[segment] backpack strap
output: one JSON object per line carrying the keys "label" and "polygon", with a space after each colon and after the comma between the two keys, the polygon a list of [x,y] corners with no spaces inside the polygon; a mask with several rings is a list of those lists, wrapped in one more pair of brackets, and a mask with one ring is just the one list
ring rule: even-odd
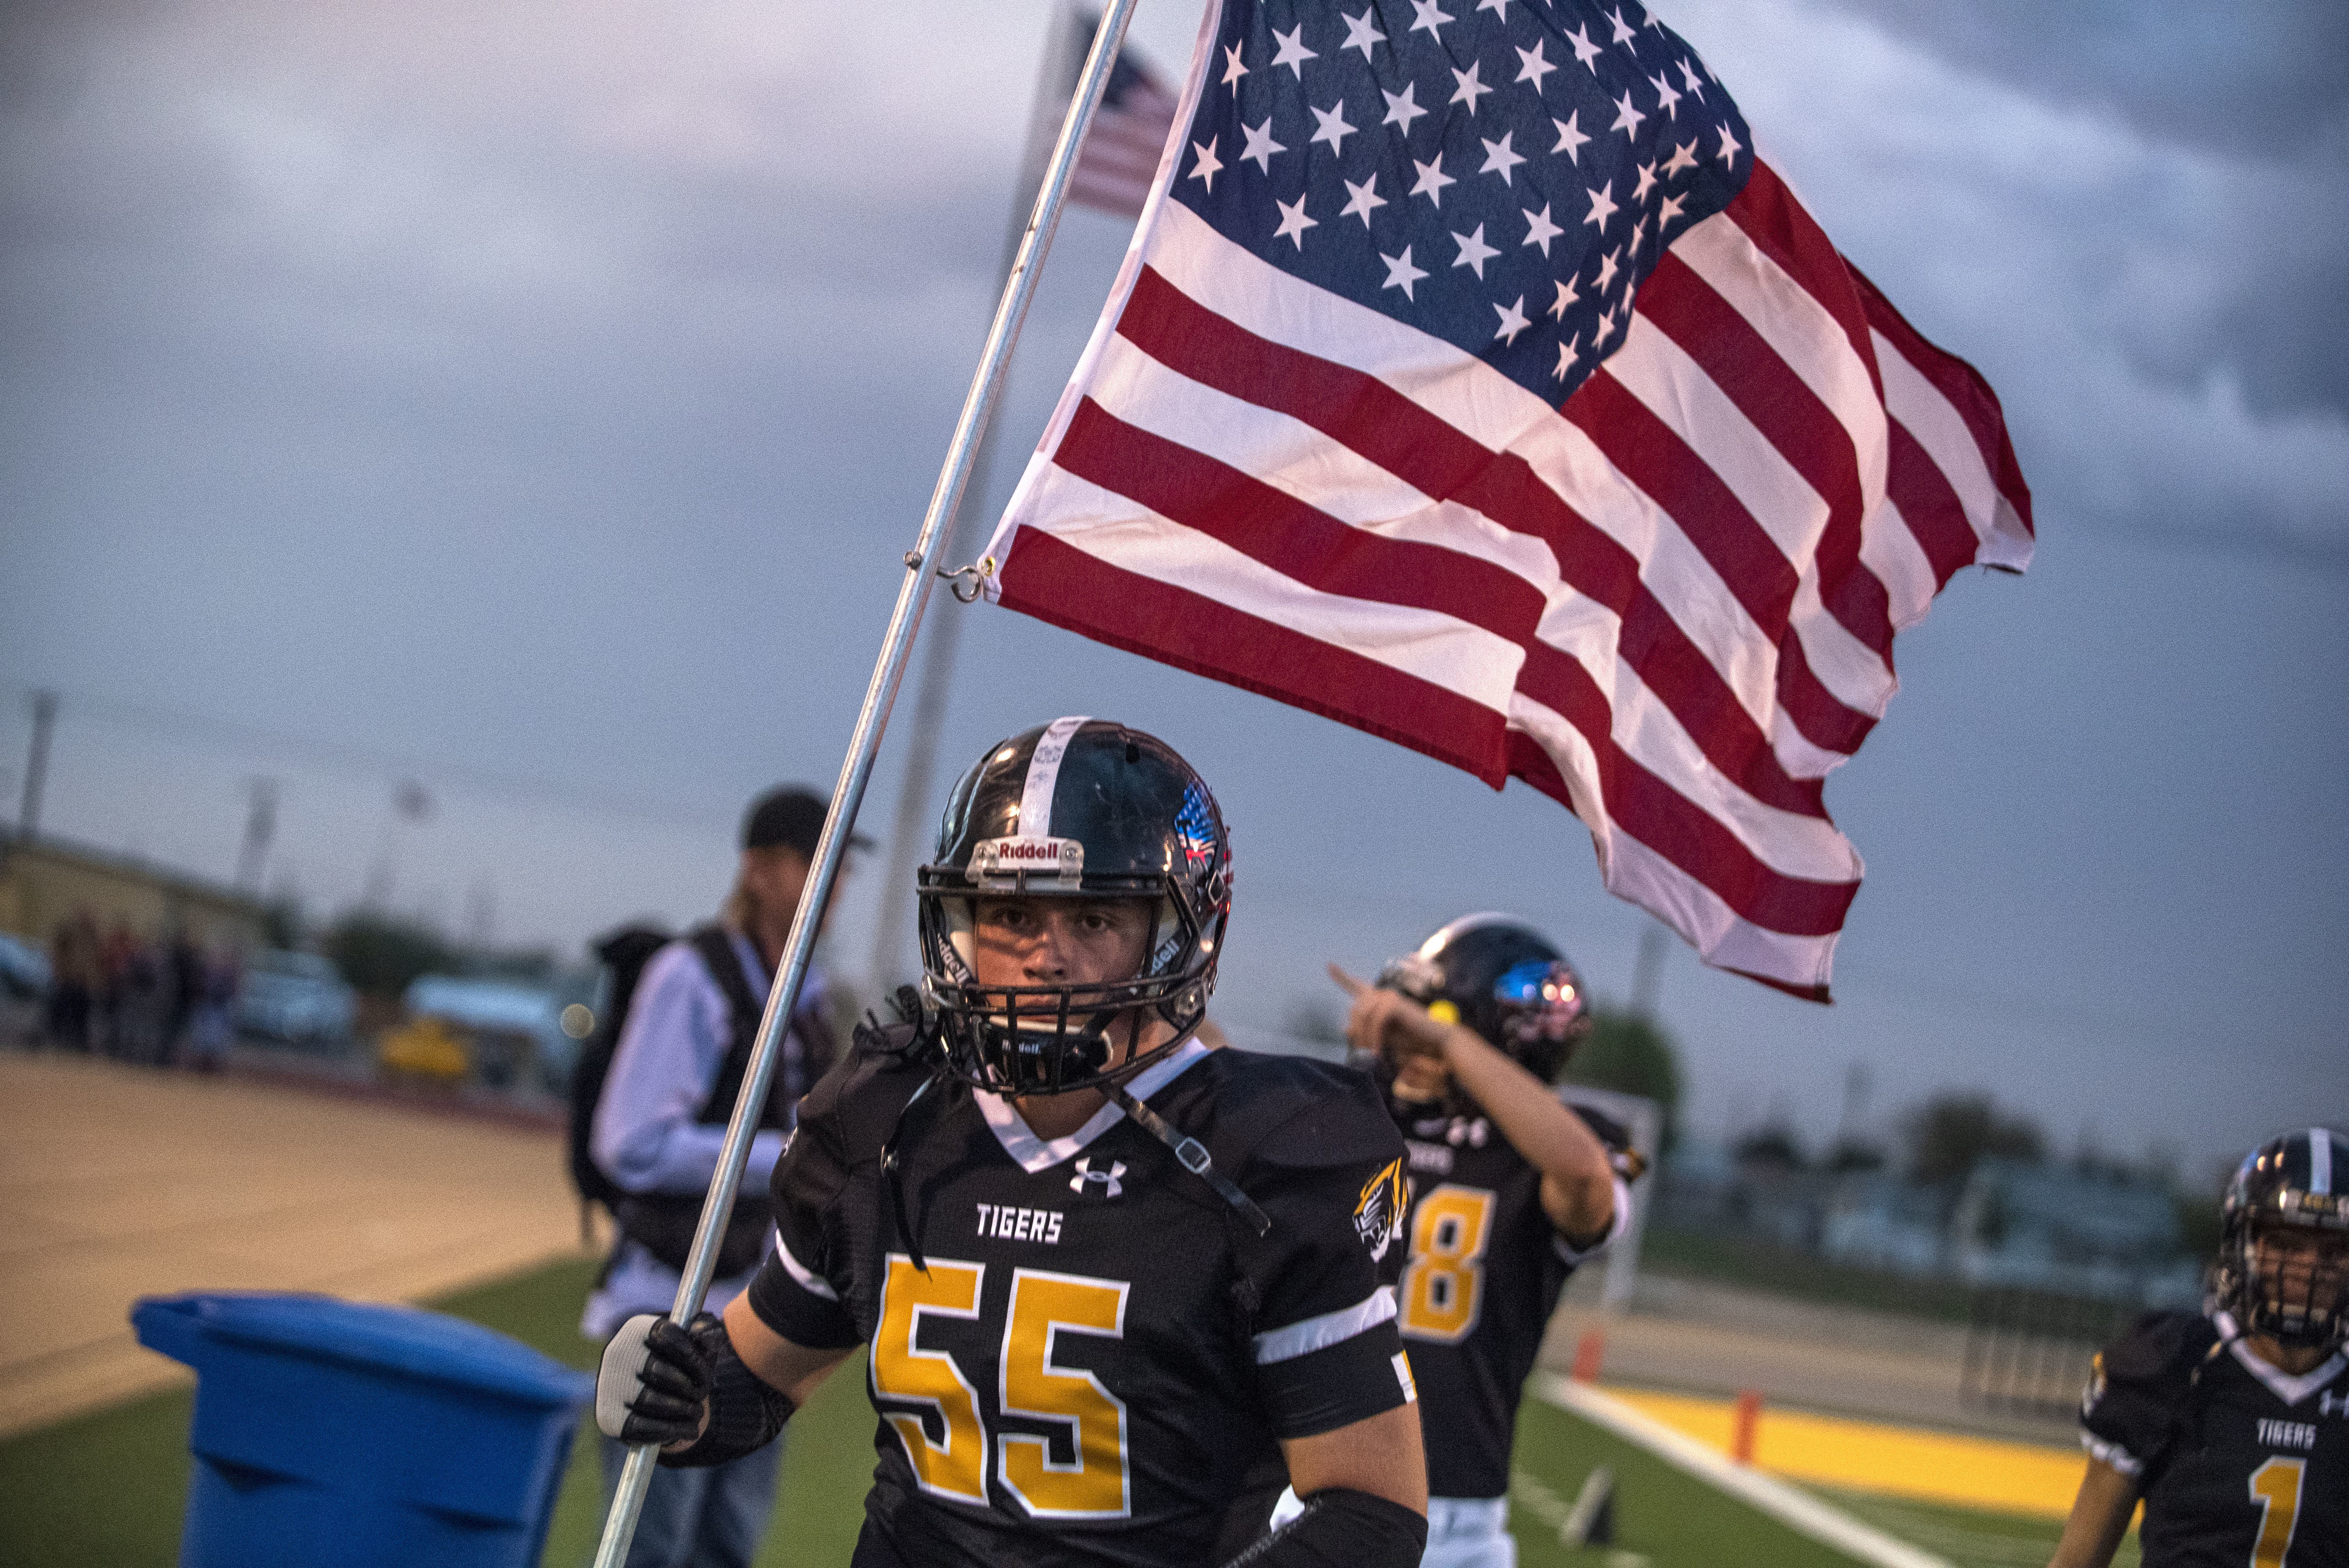
{"label": "backpack strap", "polygon": [[[727,1001],[731,1045],[696,1119],[703,1124],[722,1124],[729,1120],[747,1075],[764,1002],[752,993],[730,932],[712,924],[696,929],[688,939]],[[779,1074],[760,1125],[782,1125],[773,1115],[777,1096],[774,1090],[784,1088]]]}

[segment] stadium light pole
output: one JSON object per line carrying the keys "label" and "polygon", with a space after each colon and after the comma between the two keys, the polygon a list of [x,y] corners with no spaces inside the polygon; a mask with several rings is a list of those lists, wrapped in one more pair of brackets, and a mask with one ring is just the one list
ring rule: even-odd
{"label": "stadium light pole", "polygon": [[[913,549],[904,553],[904,578],[818,841],[808,887],[801,899],[774,980],[670,1315],[688,1323],[700,1308],[714,1270],[719,1241],[735,1201],[760,1111],[765,1105],[787,1020],[796,1006],[823,911],[829,900],[916,633],[932,590],[947,521],[957,509],[1061,211],[1082,139],[1107,84],[1137,0],[1110,0],[1067,112]],[[595,1568],[623,1568],[657,1458],[652,1445],[639,1445],[628,1452],[595,1560]]]}

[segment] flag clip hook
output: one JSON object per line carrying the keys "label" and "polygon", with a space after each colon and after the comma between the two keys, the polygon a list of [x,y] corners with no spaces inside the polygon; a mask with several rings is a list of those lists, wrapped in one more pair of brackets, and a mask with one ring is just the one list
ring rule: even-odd
{"label": "flag clip hook", "polygon": [[994,575],[998,565],[995,557],[988,554],[974,563],[952,570],[943,568],[937,569],[936,575],[948,583],[950,592],[958,603],[972,603],[984,593],[987,582]]}

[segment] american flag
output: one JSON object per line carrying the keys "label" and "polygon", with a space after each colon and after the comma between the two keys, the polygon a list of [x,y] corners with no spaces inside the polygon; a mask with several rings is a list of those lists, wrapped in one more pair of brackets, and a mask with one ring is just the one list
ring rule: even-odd
{"label": "american flag", "polygon": [[1862,861],[1824,809],[1821,781],[1857,750],[1896,690],[1891,643],[1961,565],[2023,569],[2032,552],[2030,505],[1993,394],[1973,369],[1923,340],[1836,250],[1779,176],[1754,158],[1748,125],[1692,48],[1637,5],[1571,0],[1228,0],[1208,15],[1151,200],[1103,316],[993,540],[999,602],[1096,638],[1322,713],[1454,763],[1497,789],[1512,775],[1564,801],[1590,830],[1607,887],[1671,923],[1713,964],[1822,1001]]}
{"label": "american flag", "polygon": [[[1129,52],[1120,52],[1072,170],[1069,196],[1077,202],[1126,219],[1138,217],[1146,204],[1180,102],[1149,68]],[[1099,19],[1095,16],[1071,14],[1060,22],[1075,35],[1060,55],[1068,67],[1058,88],[1057,102],[1063,107],[1073,92]]]}

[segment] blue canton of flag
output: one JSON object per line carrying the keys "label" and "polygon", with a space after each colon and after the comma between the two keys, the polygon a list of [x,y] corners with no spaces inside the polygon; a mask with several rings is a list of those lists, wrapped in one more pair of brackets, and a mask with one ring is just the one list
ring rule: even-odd
{"label": "blue canton of flag", "polygon": [[1228,239],[1282,270],[1454,344],[1553,404],[1562,403],[1624,336],[1634,294],[1674,237],[1732,202],[1753,170],[1746,122],[1691,47],[1635,3],[1605,7],[1587,0],[1363,0],[1360,9],[1276,0],[1226,5],[1214,67],[1187,134],[1172,194]]}

